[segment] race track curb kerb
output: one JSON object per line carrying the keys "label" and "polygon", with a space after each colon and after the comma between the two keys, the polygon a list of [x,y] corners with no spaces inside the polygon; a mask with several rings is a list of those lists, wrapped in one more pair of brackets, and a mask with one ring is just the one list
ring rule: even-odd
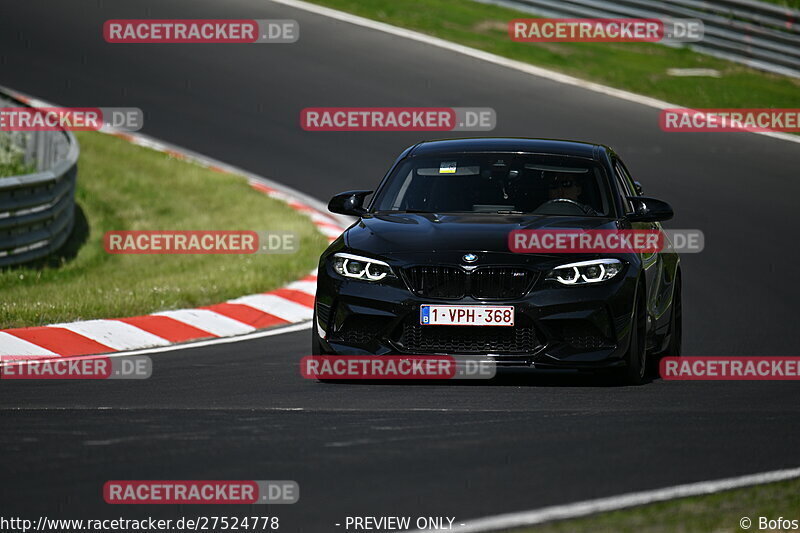
{"label": "race track curb kerb", "polygon": [[[44,358],[100,354],[164,346],[204,339],[236,336],[271,327],[306,321],[312,319],[316,285],[316,270],[307,276],[274,291],[244,296],[226,302],[194,309],[171,310],[135,317],[81,321],[36,327],[0,330],[0,355],[5,359],[12,359],[16,356]],[[346,221],[325,213],[323,204],[285,186],[207,157],[137,133],[125,133],[103,128],[103,132],[189,162],[195,163],[221,173],[245,176],[253,188],[273,198],[284,202],[297,211],[309,217],[318,230],[331,241],[335,240],[346,226]],[[48,103],[0,86],[0,91],[35,107],[56,107]]]}

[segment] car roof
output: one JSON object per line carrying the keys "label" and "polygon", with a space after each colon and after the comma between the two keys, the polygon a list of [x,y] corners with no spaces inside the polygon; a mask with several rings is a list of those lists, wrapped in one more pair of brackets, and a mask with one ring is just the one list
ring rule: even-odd
{"label": "car roof", "polygon": [[406,156],[425,156],[449,153],[487,152],[511,152],[536,153],[572,156],[598,160],[600,152],[608,150],[607,146],[577,141],[527,138],[501,138],[486,137],[482,138],[471,138],[424,141],[410,148]]}

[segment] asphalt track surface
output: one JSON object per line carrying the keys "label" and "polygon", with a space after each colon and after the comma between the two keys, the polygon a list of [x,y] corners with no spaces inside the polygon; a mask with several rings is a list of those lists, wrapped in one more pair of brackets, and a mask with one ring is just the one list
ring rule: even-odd
{"label": "asphalt track surface", "polygon": [[[309,352],[308,330],[252,340],[153,355],[153,377],[138,382],[0,382],[0,515],[67,517],[278,514],[285,531],[336,531],[346,515],[455,515],[457,520],[683,483],[799,465],[798,385],[778,382],[702,383],[656,381],[641,387],[609,387],[581,377],[511,375],[491,383],[432,385],[319,384],[300,378],[297,362]],[[687,355],[797,355],[797,209],[800,145],[750,134],[667,134],[658,129],[658,110],[535,77],[414,42],[265,1],[193,2],[33,2],[4,2],[0,26],[0,84],[67,106],[135,106],[146,111],[145,133],[279,180],[323,200],[339,190],[374,187],[396,154],[428,133],[309,133],[299,128],[299,110],[312,106],[487,106],[497,109],[497,135],[582,139],[615,146],[648,194],[668,200],[677,212],[671,228],[701,228],[707,237],[704,253],[683,256],[685,347]],[[295,479],[301,484],[300,504],[274,507],[110,506],[102,503],[101,486],[109,479]],[[102,21],[112,18],[294,18],[301,23],[301,39],[292,45],[108,45],[101,38]]]}

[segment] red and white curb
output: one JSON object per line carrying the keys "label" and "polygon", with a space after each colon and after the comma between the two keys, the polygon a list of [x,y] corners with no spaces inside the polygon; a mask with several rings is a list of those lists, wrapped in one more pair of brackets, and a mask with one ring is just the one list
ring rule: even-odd
{"label": "red and white curb", "polygon": [[[168,310],[147,315],[123,318],[90,320],[36,327],[0,330],[0,356],[6,361],[16,356],[48,358],[100,354],[160,347],[203,339],[221,338],[248,334],[260,329],[312,320],[317,277],[316,270],[307,276],[273,291],[243,296],[226,302],[194,309]],[[126,133],[105,129],[101,131],[128,141],[222,173],[245,176],[254,189],[285,203],[297,211],[309,217],[318,230],[331,241],[335,240],[347,226],[347,219],[329,215],[319,201],[278,183],[185,149],[136,133]],[[34,107],[54,107],[54,105],[0,86],[0,91]]]}

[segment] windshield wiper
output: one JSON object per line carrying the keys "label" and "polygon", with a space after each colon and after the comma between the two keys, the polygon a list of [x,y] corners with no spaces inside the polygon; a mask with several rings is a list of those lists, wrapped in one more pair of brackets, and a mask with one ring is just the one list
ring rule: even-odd
{"label": "windshield wiper", "polygon": [[509,210],[499,210],[495,212],[498,214],[524,214],[524,212],[523,211]]}

